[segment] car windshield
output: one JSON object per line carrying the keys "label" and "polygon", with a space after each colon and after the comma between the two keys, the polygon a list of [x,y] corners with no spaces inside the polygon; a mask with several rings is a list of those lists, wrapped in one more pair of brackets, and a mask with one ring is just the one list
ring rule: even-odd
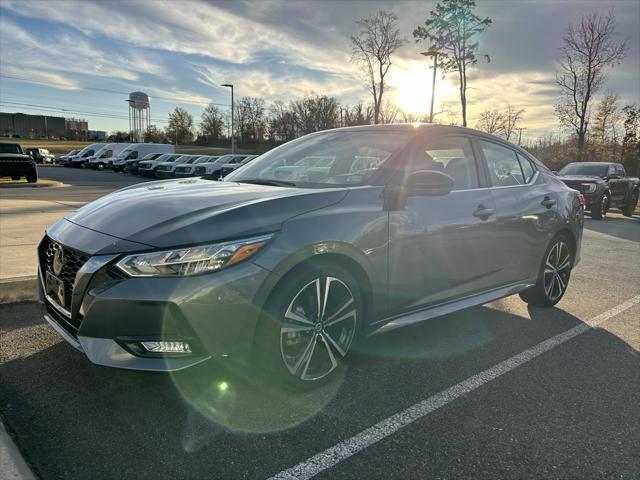
{"label": "car windshield", "polygon": [[259,157],[227,176],[225,180],[236,182],[267,183],[287,182],[300,186],[328,187],[366,185],[370,183],[386,161],[408,143],[412,136],[410,132],[386,131],[332,131],[309,135],[281,146]]}
{"label": "car windshield", "polygon": [[607,175],[608,169],[608,165],[606,164],[599,165],[589,164],[571,163],[560,170],[560,175],[575,175],[596,176],[603,177]]}
{"label": "car windshield", "polygon": [[16,144],[4,143],[0,143],[0,153],[20,154],[22,153],[20,145]]}

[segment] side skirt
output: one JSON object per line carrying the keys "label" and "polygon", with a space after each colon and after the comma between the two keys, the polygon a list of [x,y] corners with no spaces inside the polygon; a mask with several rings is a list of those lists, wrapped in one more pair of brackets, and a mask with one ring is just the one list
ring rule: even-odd
{"label": "side skirt", "polygon": [[534,286],[532,283],[519,283],[497,289],[473,295],[449,302],[438,304],[416,311],[384,319],[377,323],[385,323],[382,326],[372,331],[368,336],[372,336],[441,316],[464,309],[480,305],[505,297],[518,293]]}

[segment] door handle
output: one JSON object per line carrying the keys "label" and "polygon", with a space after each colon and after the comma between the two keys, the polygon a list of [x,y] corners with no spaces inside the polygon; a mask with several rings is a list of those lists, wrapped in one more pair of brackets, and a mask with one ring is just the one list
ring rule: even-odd
{"label": "door handle", "polygon": [[556,203],[557,202],[553,199],[547,196],[546,195],[541,203],[544,206],[549,209],[553,207]]}
{"label": "door handle", "polygon": [[495,213],[494,209],[487,208],[483,205],[478,205],[477,209],[473,212],[474,216],[479,218],[482,220],[486,220]]}

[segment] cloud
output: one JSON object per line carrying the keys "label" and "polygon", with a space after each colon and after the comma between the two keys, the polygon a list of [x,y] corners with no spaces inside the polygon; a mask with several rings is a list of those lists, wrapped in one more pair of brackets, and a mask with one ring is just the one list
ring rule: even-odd
{"label": "cloud", "polygon": [[10,77],[8,78],[26,78],[37,83],[38,82],[42,82],[60,89],[67,90],[76,90],[80,88],[80,85],[74,80],[58,74],[50,72],[44,72],[40,70],[33,70],[21,68],[17,68],[12,66],[3,66],[2,72]]}
{"label": "cloud", "polygon": [[116,52],[108,52],[95,47],[87,38],[71,33],[65,33],[54,35],[50,38],[42,37],[35,37],[3,15],[0,19],[3,45],[10,45],[10,48],[3,48],[2,61],[3,69],[10,67],[17,72],[21,66],[23,72],[30,71],[49,72],[53,71],[85,75],[106,77],[131,81],[139,80],[141,74],[161,75],[166,73],[164,67],[152,61],[138,52],[130,52],[123,54]]}
{"label": "cloud", "polygon": [[194,63],[193,67],[198,76],[198,81],[205,85],[218,89],[222,83],[227,83],[229,78],[234,79],[234,90],[237,96],[248,96],[261,97],[267,100],[287,100],[313,93],[323,94],[340,97],[358,93],[362,90],[362,84],[340,75],[304,76],[288,73],[276,73],[265,70],[258,70],[250,68],[232,67],[218,67],[201,63]]}
{"label": "cloud", "polygon": [[280,28],[271,28],[266,24],[257,22],[209,3],[188,1],[172,2],[167,1],[119,3],[107,2],[79,2],[63,1],[49,2],[5,0],[2,5],[16,14],[37,18],[44,18],[67,25],[89,36],[100,35],[141,47],[198,55],[237,64],[247,64],[264,54],[297,64],[305,64],[308,68],[334,72],[354,72],[348,61],[348,51],[336,52],[321,48],[306,41],[304,32],[284,33]]}

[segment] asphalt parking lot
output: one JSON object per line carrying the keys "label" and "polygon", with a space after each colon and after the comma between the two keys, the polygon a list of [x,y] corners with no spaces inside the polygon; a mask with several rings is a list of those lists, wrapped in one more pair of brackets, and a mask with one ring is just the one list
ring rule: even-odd
{"label": "asphalt parking lot", "polygon": [[[516,296],[372,338],[353,357],[343,379],[318,391],[303,393],[282,392],[246,378],[245,373],[224,364],[210,363],[170,375],[115,370],[92,365],[43,322],[41,306],[31,303],[0,305],[0,414],[35,473],[43,479],[138,478],[307,478],[313,474],[318,478],[638,478],[640,429],[640,221],[615,214],[603,222],[587,219],[581,264],[575,269],[565,298],[552,310],[529,308]],[[80,189],[101,183],[105,190],[140,179],[129,175],[48,167],[47,178],[59,179]]]}

